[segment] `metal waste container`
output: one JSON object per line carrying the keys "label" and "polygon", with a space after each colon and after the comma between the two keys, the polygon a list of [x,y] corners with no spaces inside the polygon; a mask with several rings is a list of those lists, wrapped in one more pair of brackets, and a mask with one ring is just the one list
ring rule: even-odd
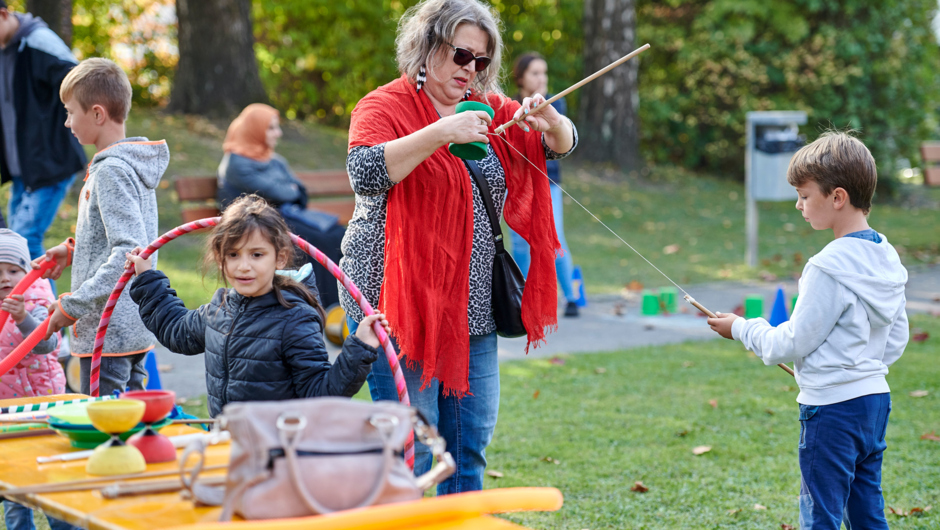
{"label": "metal waste container", "polygon": [[805,142],[805,138],[799,134],[798,126],[806,123],[807,119],[806,113],[801,111],[759,111],[747,113],[745,165],[746,225],[748,247],[746,258],[748,265],[753,267],[757,265],[758,229],[758,221],[756,201],[795,201],[797,197],[795,190],[786,180],[787,169],[792,156]]}

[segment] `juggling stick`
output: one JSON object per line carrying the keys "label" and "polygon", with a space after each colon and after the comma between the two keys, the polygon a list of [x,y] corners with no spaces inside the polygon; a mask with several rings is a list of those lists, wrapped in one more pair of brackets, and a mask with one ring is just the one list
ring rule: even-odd
{"label": "juggling stick", "polygon": [[[97,330],[91,363],[90,382],[90,395],[97,397],[99,392],[99,377],[101,357],[106,333],[115,306],[127,284],[134,275],[134,269],[131,265],[119,279],[106,304]],[[338,266],[312,245],[295,235],[291,234],[293,242],[320,263],[342,283],[359,305],[366,317],[376,313],[359,290]],[[387,334],[378,321],[373,328],[384,350],[392,371],[400,401],[403,405],[410,406],[410,401],[402,370],[398,361],[398,357]],[[219,217],[200,219],[180,226],[163,234],[139,254],[145,260],[165,244],[182,235],[195,231],[213,227],[220,221]],[[404,448],[404,457],[409,468],[414,469],[414,433],[410,432]]]}
{"label": "juggling stick", "polygon": [[493,132],[498,135],[513,125],[517,124],[530,114],[534,114],[539,110],[563,97],[606,73],[646,50],[650,48],[650,44],[646,44],[614,62],[588,77],[557,94],[550,99],[540,104],[531,110],[528,114],[524,114],[519,118],[506,123],[496,128]]}
{"label": "juggling stick", "polygon": [[[684,299],[685,298],[688,302],[710,318],[718,318],[715,314],[706,308],[689,295],[685,295]],[[779,363],[778,366],[789,374],[795,377],[794,371],[790,367],[783,363]]]}
{"label": "juggling stick", "polygon": [[[48,329],[48,318],[35,329],[6,357],[0,363],[0,375],[6,374],[35,347],[38,343],[42,341],[46,334]],[[38,279],[47,271],[56,265],[55,260],[46,260],[41,263],[39,269],[31,270],[15,287],[10,295],[21,295]],[[6,311],[0,311],[0,326],[3,326],[10,314]]]}

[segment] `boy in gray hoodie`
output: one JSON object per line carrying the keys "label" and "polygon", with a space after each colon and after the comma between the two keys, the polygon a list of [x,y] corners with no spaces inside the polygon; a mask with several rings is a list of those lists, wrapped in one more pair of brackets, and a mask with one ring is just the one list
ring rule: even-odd
{"label": "boy in gray hoodie", "polygon": [[888,417],[891,408],[890,391],[884,375],[905,350],[909,333],[904,290],[908,275],[895,250],[885,236],[870,228],[867,221],[877,177],[875,162],[867,147],[846,133],[828,132],[796,153],[791,161],[787,177],[799,194],[796,207],[815,230],[833,229],[835,239],[806,263],[799,285],[799,298],[790,321],[773,328],[763,319],[744,319],[728,313],[708,320],[710,327],[725,338],[739,340],[768,365],[794,361],[799,394],[801,431],[799,445],[799,458],[802,480],[800,500],[800,529],[806,530],[846,528],[887,529],[881,485],[881,471]]}
{"label": "boy in gray hoodie", "polygon": [[[169,162],[169,152],[165,141],[150,141],[145,138],[125,138],[125,124],[131,104],[131,86],[125,73],[113,62],[105,59],[93,58],[81,62],[63,80],[59,94],[67,111],[66,125],[83,145],[94,145],[97,152],[89,166],[80,195],[75,237],[47,251],[45,256],[33,261],[33,269],[46,259],[55,259],[58,264],[45,275],[57,279],[66,265],[71,265],[71,283],[73,292],[62,295],[49,320],[49,335],[65,326],[72,326],[72,355],[80,357],[82,393],[89,393],[90,358],[94,349],[97,327],[110,294],[124,271],[125,254],[138,246],[145,247],[158,236],[158,216],[155,190]],[[143,389],[145,357],[156,341],[141,321],[137,305],[131,300],[126,288],[115,307],[105,339],[99,375],[99,395],[108,395],[114,390]]]}

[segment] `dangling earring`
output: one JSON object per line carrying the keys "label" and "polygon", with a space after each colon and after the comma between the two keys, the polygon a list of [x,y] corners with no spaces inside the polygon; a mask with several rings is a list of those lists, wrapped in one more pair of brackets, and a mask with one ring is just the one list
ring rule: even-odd
{"label": "dangling earring", "polygon": [[416,81],[416,92],[420,92],[423,86],[427,79],[426,74],[426,70],[425,65],[420,65],[419,72]]}

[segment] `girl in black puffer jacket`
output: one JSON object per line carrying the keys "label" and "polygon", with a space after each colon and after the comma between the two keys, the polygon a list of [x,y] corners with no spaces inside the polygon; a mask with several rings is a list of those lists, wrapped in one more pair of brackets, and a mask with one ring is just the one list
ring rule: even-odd
{"label": "girl in black puffer jacket", "polygon": [[139,248],[128,254],[128,265],[133,262],[137,276],[131,287],[131,297],[138,305],[143,322],[162,344],[172,351],[186,355],[205,353],[206,373],[210,415],[216,416],[227,402],[280,400],[324,396],[352,396],[358,392],[378,355],[379,341],[371,327],[377,319],[388,329],[383,315],[374,315],[365,319],[355,334],[348,337],[334,365],[330,364],[322,335],[322,318],[317,301],[306,287],[274,271],[287,267],[294,252],[286,224],[277,212],[256,195],[239,198],[226,209],[208,241],[207,262],[217,265],[222,276],[233,288],[217,290],[210,303],[188,311],[163,273],[150,269],[150,262],[139,257]]}

